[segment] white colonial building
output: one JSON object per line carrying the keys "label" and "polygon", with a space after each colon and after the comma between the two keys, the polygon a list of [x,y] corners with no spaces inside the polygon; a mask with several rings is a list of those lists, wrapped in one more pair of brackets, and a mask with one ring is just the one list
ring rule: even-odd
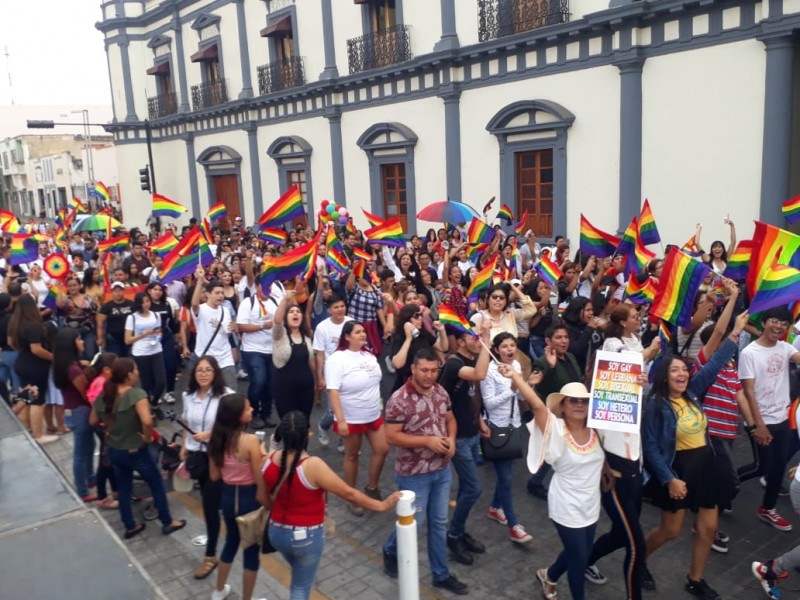
{"label": "white colonial building", "polygon": [[577,239],[581,211],[605,230],[623,228],[648,196],[664,238],[683,242],[702,221],[713,238],[724,235],[722,217],[729,212],[746,238],[754,217],[781,224],[780,202],[800,191],[800,119],[793,119],[800,97],[797,31],[800,26],[800,0],[564,0],[107,0],[98,28],[104,33],[115,114],[113,126],[123,198],[141,198],[133,212],[126,201],[126,220],[143,224],[149,213],[148,194],[139,190],[139,169],[147,164],[146,122],[150,127],[157,191],[189,206],[198,215],[219,199],[249,224],[292,183],[299,183],[312,213],[326,197],[346,205],[363,227],[359,206],[381,215],[401,215],[411,231],[425,231],[431,224],[415,221],[415,214],[428,202],[449,198],[466,202],[479,210],[495,194],[519,216],[527,208],[531,225],[543,239],[562,232]]}

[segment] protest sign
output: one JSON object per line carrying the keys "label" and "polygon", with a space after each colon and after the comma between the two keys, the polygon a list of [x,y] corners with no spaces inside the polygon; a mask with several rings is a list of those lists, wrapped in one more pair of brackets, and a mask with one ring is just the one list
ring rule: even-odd
{"label": "protest sign", "polygon": [[642,353],[597,351],[592,382],[588,421],[587,425],[592,428],[632,433],[640,433],[641,411],[642,388],[639,382],[639,376],[642,371]]}

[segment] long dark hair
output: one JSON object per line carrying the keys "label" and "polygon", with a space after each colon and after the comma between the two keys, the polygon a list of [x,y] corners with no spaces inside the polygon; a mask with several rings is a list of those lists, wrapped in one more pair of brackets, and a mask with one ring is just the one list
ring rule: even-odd
{"label": "long dark hair", "polygon": [[208,446],[208,454],[210,459],[218,468],[222,469],[225,454],[235,448],[239,437],[245,426],[241,421],[241,417],[248,399],[243,395],[235,392],[222,397],[220,401]]}
{"label": "long dark hair", "polygon": [[[668,353],[659,360],[654,372],[652,386],[649,401],[654,401],[658,402],[658,410],[657,412],[659,420],[663,418],[662,408],[670,402],[669,385],[669,372],[671,365],[674,361],[679,361],[685,364],[689,372],[689,376],[691,380],[691,366],[688,360],[683,357],[670,353]],[[699,411],[703,411],[688,394],[683,397]]]}
{"label": "long dark hair", "polygon": [[94,275],[97,270],[93,267],[88,267],[84,273],[82,283],[85,290],[92,286],[97,284],[94,280]]}
{"label": "long dark hair", "polygon": [[395,326],[395,330],[399,335],[404,336],[404,326],[406,322],[409,322],[414,315],[422,312],[421,307],[416,305],[406,305],[398,312]]}
{"label": "long dark hair", "polygon": [[718,245],[722,248],[722,252],[720,258],[723,262],[727,263],[728,257],[726,248],[723,242],[719,240],[714,240],[709,248],[708,254],[709,258],[706,264],[711,264],[715,258],[712,253],[714,246]]}
{"label": "long dark hair", "polygon": [[86,368],[85,372],[88,384],[91,384],[102,372],[106,368],[111,369],[114,362],[118,357],[115,353],[107,352],[103,352],[95,355],[89,367]]}
{"label": "long dark hair", "polygon": [[69,374],[70,367],[74,364],[79,364],[80,357],[76,345],[76,340],[81,336],[77,329],[70,327],[59,330],[55,337],[53,343],[53,379],[56,386],[59,390],[65,390],[70,383]]}
{"label": "long dark hair", "polygon": [[286,458],[289,451],[294,453],[291,465],[288,466],[289,473],[286,483],[290,487],[296,471],[302,452],[307,450],[310,426],[307,418],[301,411],[292,411],[285,414],[277,428],[275,436],[283,442],[283,451],[281,457],[278,483],[282,480],[287,470],[287,463]]}
{"label": "long dark hair", "polygon": [[620,304],[613,309],[609,315],[609,320],[605,330],[605,334],[606,338],[619,338],[621,339],[624,333],[624,326],[623,321],[627,320],[635,309],[636,308],[629,304]]}
{"label": "long dark hair", "polygon": [[304,317],[303,310],[300,305],[295,303],[287,307],[286,311],[284,316],[283,325],[288,335],[290,330],[288,325],[289,311],[292,308],[296,307],[300,312],[301,316],[301,320],[298,329],[302,336],[305,337],[311,338],[312,334],[308,326]]}
{"label": "long dark hair", "polygon": [[112,414],[118,391],[119,386],[124,384],[129,375],[136,369],[136,363],[132,358],[124,357],[120,357],[115,359],[111,366],[112,371],[111,375],[104,384],[103,389],[103,401],[106,414]]}
{"label": "long dark hair", "polygon": [[192,369],[189,381],[186,389],[188,393],[193,394],[198,391],[199,385],[196,380],[196,373],[198,365],[204,361],[212,367],[214,374],[211,384],[211,391],[212,397],[220,397],[224,394],[225,388],[225,384],[221,369],[216,359],[213,356],[205,355],[197,360]]}
{"label": "long dark hair", "polygon": [[43,327],[43,321],[38,309],[36,302],[32,296],[24,294],[16,302],[14,308],[8,327],[7,334],[12,340],[16,350],[21,350],[20,330],[23,323],[33,323]]}
{"label": "long dark hair", "polygon": [[141,312],[143,309],[143,302],[145,299],[149,300],[152,308],[153,302],[148,293],[146,292],[140,292],[135,295],[134,300],[134,308],[136,312]]}
{"label": "long dark hair", "polygon": [[509,332],[501,332],[494,336],[491,343],[491,350],[495,358],[499,358],[498,348],[505,340],[512,339],[517,344],[517,338]]}
{"label": "long dark hair", "polygon": [[339,343],[337,347],[337,351],[349,349],[349,342],[345,336],[347,335],[351,335],[354,328],[358,325],[364,327],[363,322],[354,320],[349,320],[344,323],[339,339]]}
{"label": "long dark hair", "polygon": [[579,326],[579,327],[584,325],[582,318],[586,305],[590,304],[590,300],[585,297],[578,296],[571,299],[568,304],[563,314],[563,320],[572,325]]}

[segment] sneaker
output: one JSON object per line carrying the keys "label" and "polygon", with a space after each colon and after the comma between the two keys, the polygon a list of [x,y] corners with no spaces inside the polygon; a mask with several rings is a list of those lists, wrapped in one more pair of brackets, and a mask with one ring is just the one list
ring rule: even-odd
{"label": "sneaker", "polygon": [[[726,534],[724,534],[717,532],[711,546],[712,550],[716,552],[725,554],[729,552],[729,538]],[[724,541],[727,537],[728,541]]]}
{"label": "sneaker", "polygon": [[594,584],[601,585],[607,583],[607,579],[599,570],[595,565],[591,565],[586,567],[584,575],[586,580]]}
{"label": "sneaker", "polygon": [[720,530],[717,530],[716,535],[717,538],[722,542],[726,544],[730,543],[730,536],[724,532]]}
{"label": "sneaker", "polygon": [[237,379],[240,380],[247,380],[248,378],[247,372],[243,369],[240,369],[237,373]]}
{"label": "sneaker", "polygon": [[231,588],[229,584],[225,584],[223,590],[219,591],[215,590],[212,593],[211,600],[223,600],[230,594]]}
{"label": "sneaker", "polygon": [[643,590],[650,591],[652,592],[656,591],[656,583],[654,578],[652,574],[649,570],[646,565],[643,564],[641,574],[641,585]]}
{"label": "sneaker", "polygon": [[531,535],[527,533],[523,526],[520,523],[510,528],[510,541],[517,543],[527,543],[533,540]]}
{"label": "sneaker", "polygon": [[712,588],[707,583],[703,578],[698,581],[694,581],[687,577],[685,584],[685,589],[694,596],[702,598],[706,600],[721,600],[721,596]]}
{"label": "sneaker", "polygon": [[468,594],[468,586],[459,580],[451,574],[447,579],[439,581],[433,580],[433,586],[442,588],[458,595],[464,595]]}
{"label": "sneaker", "polygon": [[383,500],[380,490],[376,488],[370,488],[365,486],[364,490],[364,494],[373,499],[379,501]]}
{"label": "sneaker", "polygon": [[508,525],[507,519],[502,508],[489,507],[487,513],[487,517],[503,525]]}
{"label": "sneaker", "polygon": [[176,403],[176,399],[172,392],[166,392],[162,397],[163,401],[167,403],[168,404],[174,404]]}
{"label": "sneaker", "polygon": [[761,506],[757,512],[758,518],[771,525],[776,529],[780,531],[785,531],[787,532],[792,530],[792,524],[785,519],[774,509],[765,509]]}
{"label": "sneaker", "polygon": [[351,514],[355,516],[360,517],[364,515],[365,511],[363,507],[354,503],[348,504],[348,508]]}
{"label": "sneaker", "polygon": [[484,545],[469,534],[465,532],[463,536],[462,536],[467,548],[470,552],[480,554],[485,553],[486,549]]}
{"label": "sneaker", "polygon": [[755,561],[751,565],[751,570],[753,574],[759,582],[767,597],[778,600],[782,597],[777,587],[777,580],[788,577],[788,573],[777,574],[774,570],[774,561],[771,560],[763,563]]}
{"label": "sneaker", "polygon": [[468,548],[463,536],[459,537],[455,537],[448,535],[447,538],[447,545],[455,560],[460,563],[466,565],[472,565],[474,561],[473,557]]}
{"label": "sneaker", "polygon": [[548,496],[548,490],[543,485],[537,484],[531,484],[530,481],[527,485],[527,492],[531,495],[539,499],[547,501]]}
{"label": "sneaker", "polygon": [[43,435],[40,437],[34,440],[41,445],[45,445],[53,443],[61,439],[56,435]]}
{"label": "sneaker", "polygon": [[329,446],[330,438],[327,431],[320,426],[318,426],[317,430],[318,434],[317,436],[320,444],[325,447]]}
{"label": "sneaker", "polygon": [[340,437],[337,446],[337,452],[343,455],[345,451],[343,438]]}
{"label": "sneaker", "polygon": [[761,487],[766,488],[767,484],[766,478],[767,477],[763,476],[759,478],[759,482],[761,486]]}
{"label": "sneaker", "polygon": [[387,576],[394,578],[398,578],[398,563],[397,556],[389,553],[384,549],[383,554],[384,571]]}

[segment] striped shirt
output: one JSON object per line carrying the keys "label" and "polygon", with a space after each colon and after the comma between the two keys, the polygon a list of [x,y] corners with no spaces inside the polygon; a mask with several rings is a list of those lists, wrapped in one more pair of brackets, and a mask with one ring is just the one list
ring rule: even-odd
{"label": "striped shirt", "polygon": [[[742,388],[735,362],[732,358],[720,371],[706,393],[703,406],[708,422],[708,432],[710,436],[726,439],[735,439],[737,433],[739,413],[737,394]],[[701,349],[694,363],[694,372],[699,371],[709,360]]]}

